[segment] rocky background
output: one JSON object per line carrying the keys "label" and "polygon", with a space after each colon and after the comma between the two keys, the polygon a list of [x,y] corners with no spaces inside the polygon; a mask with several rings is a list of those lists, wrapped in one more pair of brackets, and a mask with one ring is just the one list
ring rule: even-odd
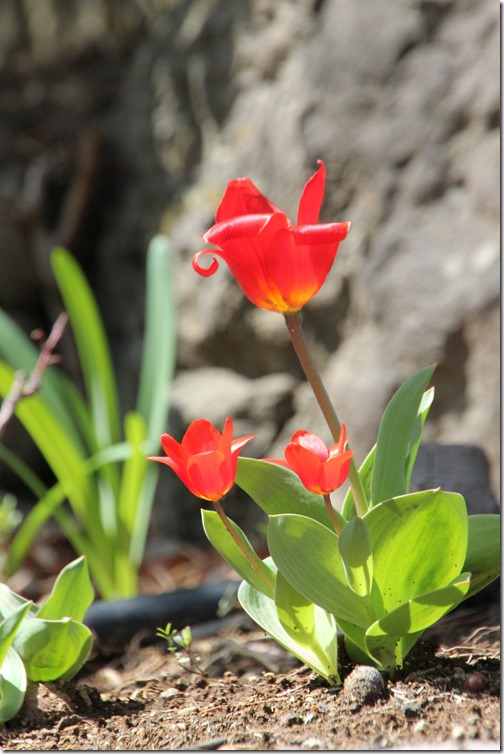
{"label": "rocky background", "polygon": [[[0,304],[26,329],[50,324],[60,308],[47,267],[48,252],[55,243],[65,244],[78,256],[94,286],[113,347],[125,410],[134,405],[141,350],[145,254],[150,237],[161,230],[170,236],[175,264],[178,322],[178,356],[169,431],[179,437],[191,420],[204,416],[220,426],[228,414],[235,418],[237,434],[258,433],[249,453],[281,456],[291,433],[302,426],[330,439],[294,358],[282,316],[255,309],[244,298],[224,266],[207,281],[194,273],[189,259],[202,248],[201,235],[213,222],[215,210],[228,180],[247,175],[281,208],[294,218],[300,191],[321,158],[326,163],[328,178],[322,221],[353,221],[325,287],[304,310],[304,325],[331,395],[360,461],[374,443],[381,414],[394,391],[410,373],[436,360],[436,399],[424,434],[427,441],[480,444],[490,463],[494,492],[498,492],[500,448],[499,7],[494,0],[216,0],[4,0],[0,4],[0,257]],[[154,519],[169,536],[199,537],[199,509],[167,470],[162,476]],[[14,427],[10,442],[23,446],[23,435]],[[75,372],[71,357],[64,367]]]}

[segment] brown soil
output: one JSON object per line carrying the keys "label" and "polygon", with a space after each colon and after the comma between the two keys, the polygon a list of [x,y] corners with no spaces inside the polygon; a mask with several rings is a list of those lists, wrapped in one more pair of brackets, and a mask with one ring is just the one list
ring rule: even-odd
{"label": "brown soil", "polygon": [[193,647],[207,673],[205,678],[184,668],[160,645],[141,647],[139,640],[119,656],[96,656],[72,684],[50,684],[31,689],[20,714],[0,731],[0,744],[4,750],[129,750],[195,750],[378,749],[382,748],[441,749],[499,749],[500,719],[499,609],[495,601],[486,607],[462,608],[431,631],[426,641],[419,642],[394,680],[385,679],[385,688],[378,696],[356,699],[350,691],[348,676],[353,668],[343,665],[344,686],[331,689],[305,667],[301,666],[238,613],[221,623],[219,632],[210,626],[211,637],[197,639],[195,628]]}

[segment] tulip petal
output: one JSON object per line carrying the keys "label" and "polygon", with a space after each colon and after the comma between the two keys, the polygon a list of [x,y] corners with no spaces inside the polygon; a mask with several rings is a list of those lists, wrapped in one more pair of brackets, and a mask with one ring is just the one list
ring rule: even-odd
{"label": "tulip petal", "polygon": [[324,462],[329,456],[329,452],[327,447],[323,441],[317,436],[304,430],[299,430],[291,437],[291,443],[295,442],[318,457],[321,462]]}
{"label": "tulip petal", "polygon": [[325,186],[326,174],[325,166],[323,162],[318,159],[319,169],[311,177],[307,182],[304,188],[298,205],[297,224],[314,224],[318,222],[319,215],[323,199]]}
{"label": "tulip petal", "polygon": [[230,489],[234,482],[234,478],[231,474],[230,464],[222,452],[218,450],[214,450],[203,453],[200,453],[189,458],[187,469],[188,477],[193,488],[197,490],[197,496],[201,498],[213,501],[221,499]]}
{"label": "tulip petal", "polygon": [[188,428],[182,440],[182,445],[188,456],[194,455],[208,451],[214,450],[218,449],[221,438],[221,434],[208,420],[200,419],[192,422]]}
{"label": "tulip petal", "polygon": [[322,494],[319,483],[320,472],[322,464],[319,458],[307,449],[296,443],[290,443],[285,450],[285,457],[291,469],[297,473],[305,487],[310,491],[320,494]]}
{"label": "tulip petal", "polygon": [[216,223],[243,215],[262,214],[271,214],[279,210],[270,200],[268,200],[249,178],[242,178],[230,181],[225,191],[223,198],[216,211]]}
{"label": "tulip petal", "polygon": [[323,465],[321,470],[321,474],[319,478],[320,487],[328,493],[340,487],[347,479],[350,463],[354,451],[349,451],[342,455],[328,459]]}

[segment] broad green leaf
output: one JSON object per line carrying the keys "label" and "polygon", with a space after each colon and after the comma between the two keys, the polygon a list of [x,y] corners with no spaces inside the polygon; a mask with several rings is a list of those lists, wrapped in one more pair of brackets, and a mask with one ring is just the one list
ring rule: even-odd
{"label": "broad green leaf", "polygon": [[68,677],[76,672],[86,660],[92,646],[92,635],[89,629],[82,624],[69,618],[65,618],[61,620],[43,620],[36,618],[22,623],[17,632],[13,645],[23,661],[26,669],[28,680],[35,682],[49,682]]}
{"label": "broad green leaf", "polygon": [[405,492],[408,493],[410,489],[410,482],[412,472],[422,437],[423,429],[431,406],[433,401],[435,391],[433,387],[424,392],[410,438],[410,443],[406,462],[405,485]]}
{"label": "broad green leaf", "polygon": [[38,608],[30,601],[14,592],[6,585],[0,583],[0,620],[10,617],[14,613],[22,607],[29,606],[29,612],[34,615],[38,612]]}
{"label": "broad green leaf", "polygon": [[338,546],[348,584],[355,593],[362,597],[366,597],[370,594],[373,580],[373,558],[369,533],[365,521],[361,518],[356,518],[346,524],[341,533],[338,540]]}
{"label": "broad green leaf", "polygon": [[[322,650],[329,665],[337,671],[338,665],[338,635],[340,632],[334,616],[315,604],[314,607],[314,615],[316,635],[316,639]],[[336,680],[338,676],[337,672],[332,672]]]}
{"label": "broad green leaf", "polygon": [[401,665],[404,658],[396,655],[400,639],[410,634],[419,634],[457,606],[466,597],[470,584],[470,573],[461,575],[450,584],[442,588],[415,597],[384,616],[370,626],[366,633],[366,641],[369,651],[386,670],[393,670],[397,665]]}
{"label": "broad green leaf", "polygon": [[78,622],[83,620],[87,610],[93,601],[94,594],[89,577],[88,565],[85,557],[81,556],[64,567],[57,577],[49,597],[41,607],[37,615],[37,619],[58,620],[66,617],[70,617]]}
{"label": "broad green leaf", "polygon": [[165,431],[169,402],[169,388],[174,372],[176,349],[176,314],[170,244],[167,236],[157,235],[151,241],[147,255],[145,318],[145,327],[138,396],[137,411],[143,416],[148,428],[149,443],[152,447],[148,455],[155,454],[159,448],[160,436]]}
{"label": "broad green leaf", "polygon": [[279,620],[284,629],[297,644],[304,647],[313,647],[315,643],[315,632],[314,603],[295,590],[279,571],[276,575],[275,588],[275,603]]}
{"label": "broad green leaf", "polygon": [[321,656],[314,651],[297,643],[285,630],[279,620],[274,600],[252,587],[246,582],[242,582],[238,591],[238,596],[240,603],[249,616],[267,633],[274,638],[277,642],[301,661],[306,664],[332,685],[338,685],[340,681],[337,665],[332,662],[330,658],[325,656],[321,660]]}
{"label": "broad green leaf", "polygon": [[17,629],[27,614],[30,610],[32,603],[28,602],[23,605],[21,605],[0,622],[0,667],[4,663],[10,647],[15,637]]}
{"label": "broad green leaf", "polygon": [[248,554],[248,558],[228,531],[218,513],[202,509],[202,520],[205,533],[210,542],[222,556],[236,571],[239,575],[257,589],[273,599],[274,595],[274,575],[272,571],[256,554],[247,538],[241,529],[228,518],[229,523],[244,549]]}
{"label": "broad green leaf", "polygon": [[17,713],[21,707],[25,696],[27,685],[26,671],[22,660],[14,649],[11,646],[3,663],[0,668],[0,725],[13,718]]}
{"label": "broad green leaf", "polygon": [[275,603],[279,621],[289,636],[298,646],[308,650],[318,657],[321,665],[327,668],[327,673],[332,668],[331,674],[335,679],[338,675],[337,628],[334,617],[296,591],[283,576],[281,572],[277,570],[275,586]]}
{"label": "broad green leaf", "polygon": [[338,550],[338,536],[318,521],[300,515],[288,514],[270,517],[267,534],[269,550],[278,569],[298,592],[327,611],[333,613],[337,621],[340,616],[358,625],[365,626],[369,625],[370,619],[365,601],[356,595],[348,586],[341,557]]}
{"label": "broad green leaf", "polygon": [[422,401],[423,395],[435,369],[435,365],[431,365],[412,375],[397,391],[387,406],[380,425],[378,436],[371,487],[372,505],[407,493],[406,478],[411,447],[418,439],[418,427],[417,418]]}
{"label": "broad green leaf", "polygon": [[275,463],[240,457],[237,466],[236,484],[248,494],[262,509],[266,514],[271,515],[286,513],[293,513],[306,516],[317,521],[334,530],[322,496],[308,491],[302,484],[297,474],[289,469]]}
{"label": "broad green leaf", "polygon": [[497,514],[480,514],[468,516],[468,545],[463,570],[471,573],[471,583],[467,597],[471,596],[485,587],[497,578],[500,573],[500,537],[501,517]]}
{"label": "broad green leaf", "polygon": [[460,574],[463,566],[467,547],[467,513],[464,498],[456,493],[443,492],[439,489],[419,492],[395,498],[371,508],[364,517],[369,531],[373,555],[374,581],[372,592],[372,603],[377,617],[390,612],[403,603],[422,594],[444,587]]}
{"label": "broad green leaf", "polygon": [[[364,491],[368,500],[371,500],[371,482],[373,471],[376,448],[376,444],[368,454],[358,471]],[[343,503],[341,512],[344,519],[347,521],[351,520],[356,514],[355,505],[351,486],[349,488]]]}
{"label": "broad green leaf", "polygon": [[51,255],[51,265],[69,317],[78,352],[87,394],[91,407],[94,425],[100,445],[104,446],[116,443],[120,438],[120,427],[117,388],[108,344],[100,314],[91,288],[75,258],[64,248],[55,248]]}

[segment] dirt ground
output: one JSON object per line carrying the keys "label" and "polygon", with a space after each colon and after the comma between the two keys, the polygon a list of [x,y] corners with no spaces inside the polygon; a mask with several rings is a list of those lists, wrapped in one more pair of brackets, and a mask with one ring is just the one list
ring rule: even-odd
{"label": "dirt ground", "polygon": [[193,648],[206,675],[191,672],[165,650],[166,644],[141,646],[141,641],[132,642],[122,655],[97,654],[73,683],[41,685],[30,690],[21,712],[0,731],[0,744],[4,750],[222,750],[471,749],[476,750],[499,749],[500,715],[499,608],[495,602],[460,609],[440,623],[411,653],[395,679],[385,679],[384,688],[363,689],[343,659],[343,687],[329,687],[260,632],[239,612],[216,626],[206,627],[211,636],[198,638],[198,628],[193,629]]}

